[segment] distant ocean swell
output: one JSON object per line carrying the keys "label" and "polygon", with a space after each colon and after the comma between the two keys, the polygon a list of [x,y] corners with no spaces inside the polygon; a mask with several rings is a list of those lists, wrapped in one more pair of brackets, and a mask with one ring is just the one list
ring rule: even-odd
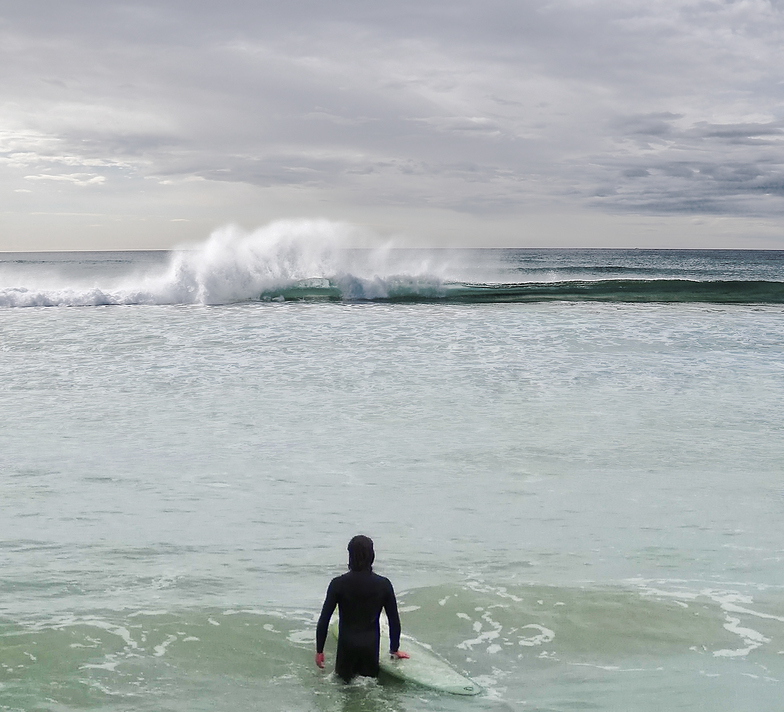
{"label": "distant ocean swell", "polygon": [[248,301],[278,302],[303,300],[318,301],[413,303],[528,303],[558,301],[567,302],[759,304],[784,304],[784,282],[746,281],[644,280],[602,280],[491,284],[443,282],[435,278],[405,276],[382,279],[360,279],[349,275],[336,278],[316,278],[294,281],[263,290],[259,293],[236,295],[229,299],[202,299],[193,294],[172,294],[173,290],[149,290],[54,289],[0,288],[0,307],[133,305],[138,304],[215,304]]}

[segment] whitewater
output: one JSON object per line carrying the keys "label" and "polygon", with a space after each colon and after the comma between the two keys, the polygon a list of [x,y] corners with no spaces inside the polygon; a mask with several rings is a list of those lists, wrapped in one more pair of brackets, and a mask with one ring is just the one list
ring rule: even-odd
{"label": "whitewater", "polygon": [[[0,263],[0,710],[269,710],[415,712],[426,710],[780,710],[784,685],[784,437],[784,251],[468,250],[357,249],[354,227],[329,222],[288,220],[251,232],[226,227],[204,241],[169,252],[5,253]],[[359,532],[374,537],[377,571],[394,581],[405,631],[484,686],[483,695],[467,701],[393,683],[342,685],[313,666],[315,622],[329,579],[345,570],[347,539]]]}

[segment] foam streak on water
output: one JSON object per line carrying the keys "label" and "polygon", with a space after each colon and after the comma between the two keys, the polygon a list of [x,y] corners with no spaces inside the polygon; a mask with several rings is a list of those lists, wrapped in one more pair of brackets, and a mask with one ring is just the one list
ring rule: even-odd
{"label": "foam streak on water", "polygon": [[679,709],[779,710],[784,686],[784,437],[784,310],[780,305],[715,303],[372,301],[341,298],[247,299],[248,287],[289,280],[410,279],[428,273],[436,284],[554,283],[626,278],[781,282],[779,253],[657,253],[578,251],[359,252],[332,245],[317,251],[308,238],[282,237],[280,224],[262,236],[227,232],[202,248],[172,254],[6,256],[0,267],[2,295],[26,285],[50,295],[101,293],[159,295],[141,307],[0,308],[0,710],[464,710],[466,702],[394,684],[342,686],[312,665],[314,627],[327,581],[344,569],[346,541],[360,531],[375,537],[378,570],[392,579],[400,595],[404,630],[486,688],[470,705],[474,710]]}

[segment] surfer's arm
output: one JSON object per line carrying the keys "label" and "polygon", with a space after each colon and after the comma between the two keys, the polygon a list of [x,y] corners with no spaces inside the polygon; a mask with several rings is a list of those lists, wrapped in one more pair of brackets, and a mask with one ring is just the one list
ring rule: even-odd
{"label": "surfer's arm", "polygon": [[394,590],[392,584],[388,581],[388,589],[384,604],[384,609],[386,613],[389,625],[390,653],[394,655],[398,652],[400,640],[401,628],[400,620]]}
{"label": "surfer's arm", "polygon": [[316,648],[317,654],[322,655],[327,636],[330,619],[337,605],[337,584],[335,579],[329,585],[319,620],[318,620],[316,632]]}

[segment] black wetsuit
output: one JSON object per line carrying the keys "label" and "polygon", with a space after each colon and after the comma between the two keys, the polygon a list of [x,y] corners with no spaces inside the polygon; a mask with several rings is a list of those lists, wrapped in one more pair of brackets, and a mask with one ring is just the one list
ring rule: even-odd
{"label": "black wetsuit", "polygon": [[370,571],[351,571],[331,581],[317,626],[316,644],[318,653],[322,653],[327,635],[330,619],[337,605],[339,609],[339,633],[335,672],[347,682],[357,675],[377,677],[379,672],[379,617],[381,610],[385,610],[389,622],[390,640],[390,653],[398,652],[400,636],[400,621],[393,587],[389,580]]}

